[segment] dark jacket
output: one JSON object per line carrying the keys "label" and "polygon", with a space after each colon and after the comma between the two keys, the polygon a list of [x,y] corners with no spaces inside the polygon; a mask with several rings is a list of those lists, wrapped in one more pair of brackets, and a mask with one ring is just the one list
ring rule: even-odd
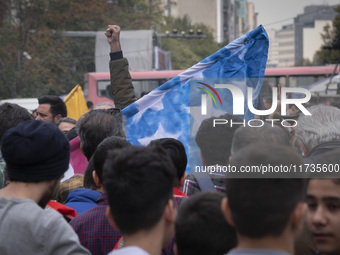
{"label": "dark jacket", "polygon": [[110,69],[111,88],[114,100],[115,106],[117,108],[123,109],[124,108],[137,100],[132,82],[131,76],[129,72],[129,66],[128,62],[126,58],[123,58],[112,60],[112,57],[109,65]]}

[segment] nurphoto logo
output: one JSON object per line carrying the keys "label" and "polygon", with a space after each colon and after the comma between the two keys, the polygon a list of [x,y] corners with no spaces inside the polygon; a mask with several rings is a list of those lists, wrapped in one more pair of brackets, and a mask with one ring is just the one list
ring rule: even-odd
{"label": "nurphoto logo", "polygon": [[[253,87],[247,87],[247,101],[245,101],[245,96],[241,88],[235,85],[229,84],[215,84],[214,88],[212,86],[202,82],[197,82],[206,87],[204,88],[199,87],[197,88],[207,93],[201,95],[201,115],[207,115],[207,96],[209,95],[216,107],[217,103],[215,97],[217,98],[221,106],[224,104],[216,89],[226,89],[232,94],[232,115],[245,115],[245,102],[251,113],[261,116],[265,116],[274,113],[277,107],[278,99],[278,88],[272,88],[272,105],[270,109],[260,110],[256,109],[253,105]],[[287,105],[295,105],[300,111],[306,115],[312,115],[303,105],[303,103],[307,103],[311,98],[311,92],[304,88],[300,88],[282,87],[280,95],[281,115],[286,115]],[[260,119],[252,119],[247,121],[247,124],[252,127],[260,127],[264,125],[264,122]],[[297,126],[297,121],[293,119],[286,119],[281,121],[281,125],[286,127],[291,126]],[[305,98],[288,98],[287,93],[296,93],[303,94]],[[213,127],[220,124],[227,124],[228,121],[221,119],[215,119]],[[247,125],[245,120],[241,123],[228,123],[231,125]],[[280,121],[277,119],[266,119],[267,122],[271,122],[273,127],[275,121]]]}

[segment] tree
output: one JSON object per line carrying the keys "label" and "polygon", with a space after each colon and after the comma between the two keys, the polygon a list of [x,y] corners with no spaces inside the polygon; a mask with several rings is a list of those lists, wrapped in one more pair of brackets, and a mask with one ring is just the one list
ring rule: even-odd
{"label": "tree", "polygon": [[163,37],[161,40],[161,48],[165,50],[171,51],[172,69],[186,69],[217,51],[221,46],[216,43],[213,38],[211,29],[203,24],[192,24],[187,15],[182,18],[175,18],[167,17],[165,25],[161,26],[161,31],[164,33],[166,30],[171,31],[176,28],[179,32],[184,31],[187,33],[192,28],[194,31],[201,30],[202,34],[206,35],[206,38],[199,38],[201,39],[194,38],[190,39],[180,38],[169,38]]}
{"label": "tree", "polygon": [[118,24],[124,29],[148,29],[156,23],[161,22],[162,14],[158,1],[154,0],[150,5],[143,0],[47,0],[5,0],[0,2],[0,99],[16,97],[35,97],[45,94],[53,94],[60,95],[68,93],[76,84],[82,83],[85,72],[94,71],[94,50],[95,40],[87,38],[66,38],[62,36],[62,31],[104,31],[108,24]]}
{"label": "tree", "polygon": [[339,61],[340,53],[340,7],[335,7],[335,11],[339,13],[335,18],[333,21],[333,29],[331,29],[330,25],[326,25],[323,30],[324,30],[324,34],[321,34],[324,44],[321,48],[320,50],[315,53],[313,61],[315,65],[319,65],[334,64],[338,62]]}

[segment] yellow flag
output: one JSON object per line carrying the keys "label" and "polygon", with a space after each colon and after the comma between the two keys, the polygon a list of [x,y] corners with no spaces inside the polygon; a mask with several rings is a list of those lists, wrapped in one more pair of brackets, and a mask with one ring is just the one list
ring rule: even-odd
{"label": "yellow flag", "polygon": [[73,119],[77,120],[84,114],[89,111],[88,110],[87,105],[84,96],[80,85],[76,85],[64,100],[65,103],[67,107],[67,117],[73,118]]}

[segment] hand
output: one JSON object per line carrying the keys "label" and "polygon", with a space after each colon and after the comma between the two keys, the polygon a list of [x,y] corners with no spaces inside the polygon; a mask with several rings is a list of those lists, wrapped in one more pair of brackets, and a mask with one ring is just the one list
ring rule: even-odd
{"label": "hand", "polygon": [[110,44],[111,52],[116,52],[121,51],[120,42],[120,27],[116,25],[108,25],[107,30],[106,29],[105,35],[107,38],[108,43]]}

